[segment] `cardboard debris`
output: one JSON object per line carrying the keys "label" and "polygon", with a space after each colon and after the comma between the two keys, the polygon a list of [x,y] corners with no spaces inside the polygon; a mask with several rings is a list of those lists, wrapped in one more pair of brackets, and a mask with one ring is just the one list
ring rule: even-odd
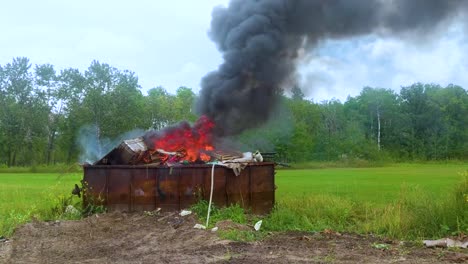
{"label": "cardboard debris", "polygon": [[[96,165],[136,165],[143,164],[151,166],[156,166],[163,165],[172,166],[176,164],[181,164],[192,163],[195,161],[189,161],[187,151],[181,148],[176,151],[168,151],[160,148],[154,149],[149,149],[141,136],[137,138],[123,141],[119,146],[115,148],[98,161],[93,164]],[[211,162],[229,162],[233,163],[250,162],[262,162],[263,158],[259,151],[255,152],[255,156],[250,152],[242,153],[234,151],[216,150],[200,150],[200,160],[194,162]]]}

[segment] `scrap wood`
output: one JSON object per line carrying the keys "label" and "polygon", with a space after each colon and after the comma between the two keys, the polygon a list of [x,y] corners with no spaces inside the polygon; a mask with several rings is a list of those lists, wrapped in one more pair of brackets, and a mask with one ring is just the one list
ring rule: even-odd
{"label": "scrap wood", "polygon": [[445,247],[452,248],[450,247],[465,248],[465,250],[468,246],[468,241],[463,241],[455,240],[448,238],[441,238],[443,239],[433,240],[423,240],[424,245],[427,247]]}
{"label": "scrap wood", "polygon": [[253,155],[252,152],[244,152],[242,158],[238,158],[229,160],[222,161],[216,164],[232,169],[235,175],[238,176],[240,175],[242,171],[249,163],[254,162],[262,162],[257,160],[256,159]]}
{"label": "scrap wood", "polygon": [[181,157],[185,156],[184,151],[182,150],[176,152],[172,152],[166,151],[162,149],[156,149],[156,152],[162,154],[172,156],[177,156]]}
{"label": "scrap wood", "polygon": [[145,159],[146,155],[146,151],[139,151],[137,152],[136,152],[134,157],[130,159],[129,163],[133,165],[135,165],[139,164]]}
{"label": "scrap wood", "polygon": [[157,219],[158,222],[164,221],[165,220],[176,215],[177,213],[178,212],[173,212],[166,215],[161,217],[162,218]]}
{"label": "scrap wood", "polygon": [[145,164],[146,167],[158,167],[162,165],[162,163],[158,161],[156,161],[149,163]]}
{"label": "scrap wood", "polygon": [[235,152],[217,151],[205,151],[204,153],[220,161],[224,161],[229,160],[240,158],[242,157],[242,153]]}
{"label": "scrap wood", "polygon": [[182,150],[174,152],[164,151],[166,150],[161,149],[157,149],[149,153],[148,158],[144,159],[146,163],[155,163],[162,164],[168,162],[173,162],[178,161],[186,155],[186,153]]}
{"label": "scrap wood", "polygon": [[255,161],[252,153],[250,152],[245,152],[241,158],[239,158],[223,161],[225,163],[247,163]]}

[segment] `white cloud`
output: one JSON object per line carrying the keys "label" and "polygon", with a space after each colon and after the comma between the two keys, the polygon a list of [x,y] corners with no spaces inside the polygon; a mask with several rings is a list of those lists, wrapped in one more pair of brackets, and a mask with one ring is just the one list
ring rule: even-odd
{"label": "white cloud", "polygon": [[[211,12],[214,6],[227,4],[228,0],[187,1],[182,0],[166,1],[143,0],[134,2],[101,0],[64,1],[60,0],[30,1],[19,0],[3,2],[0,19],[1,65],[11,62],[13,57],[24,56],[30,58],[32,64],[52,63],[58,69],[74,67],[84,71],[94,59],[121,69],[128,69],[136,73],[144,90],[161,84],[171,92],[183,85],[199,90],[200,79],[208,72],[216,69],[221,62],[221,56],[207,35],[211,20]],[[381,38],[373,36],[342,41],[326,41],[312,54],[307,54],[307,64],[300,67],[304,87],[310,96],[318,101],[335,97],[344,101],[349,94],[356,96],[365,85],[392,88],[398,90],[401,85],[409,85],[415,82],[435,82],[444,85],[455,83],[468,88],[468,45],[466,41],[466,30],[455,24],[444,33],[437,35],[435,42],[427,42],[428,36],[414,43],[394,38]]]}
{"label": "white cloud", "polygon": [[[364,86],[391,88],[398,91],[400,87],[410,85],[416,82],[431,83],[437,83],[444,86],[451,83],[458,84],[464,87],[468,87],[468,47],[464,30],[460,25],[452,25],[447,31],[431,42],[412,41],[393,38],[384,38],[373,36],[343,41],[327,41],[318,48],[312,59],[307,64],[300,67],[300,72],[302,76],[302,84],[310,97],[316,101],[328,99],[335,97],[343,101],[349,95],[354,96],[358,94]],[[321,77],[327,81],[317,81],[317,76]]]}
{"label": "white cloud", "polygon": [[43,1],[19,1],[8,1],[2,4],[2,16],[0,16],[0,41],[2,45],[0,52],[0,66],[10,62],[12,58],[22,56],[28,57],[32,64],[52,63],[58,70],[70,67],[78,68],[84,72],[94,59],[107,63],[122,70],[127,69],[136,72],[144,90],[161,84],[172,93],[180,85],[186,85],[198,90],[201,77],[207,72],[216,69],[221,60],[221,56],[207,35],[211,19],[211,12],[214,6],[227,3],[228,0],[181,1],[161,1],[143,0],[134,2],[113,0],[94,1],[90,0],[74,1],[49,0]]}

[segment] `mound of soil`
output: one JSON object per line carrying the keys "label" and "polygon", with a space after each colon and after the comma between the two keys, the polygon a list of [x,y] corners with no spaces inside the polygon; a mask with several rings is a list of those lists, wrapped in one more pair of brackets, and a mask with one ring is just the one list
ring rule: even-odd
{"label": "mound of soil", "polygon": [[[96,215],[77,221],[31,222],[17,229],[12,239],[0,243],[0,263],[211,263],[216,262],[243,263],[442,263],[463,262],[468,260],[467,250],[429,249],[396,241],[383,241],[373,237],[348,234],[340,234],[329,230],[319,233],[290,232],[284,233],[272,233],[263,240],[249,243],[223,240],[218,237],[217,233],[193,228],[197,221],[193,215],[181,217],[174,213],[169,213],[154,215],[114,213],[110,214]],[[236,227],[246,229],[225,221],[219,226],[219,230]]]}

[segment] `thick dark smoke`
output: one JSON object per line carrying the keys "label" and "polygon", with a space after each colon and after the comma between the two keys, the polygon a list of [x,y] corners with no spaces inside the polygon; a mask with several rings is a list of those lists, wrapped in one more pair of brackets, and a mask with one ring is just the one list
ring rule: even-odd
{"label": "thick dark smoke", "polygon": [[295,67],[300,57],[300,51],[313,49],[316,44],[322,40],[343,38],[370,34],[389,35],[402,34],[426,36],[437,29],[441,30],[451,20],[465,15],[468,8],[468,1],[461,0],[250,0],[231,0],[227,8],[218,7],[213,10],[209,35],[223,55],[224,61],[217,70],[206,75],[201,82],[202,88],[197,106],[199,112],[213,118],[216,123],[218,136],[234,135],[262,124],[269,119],[281,90],[294,86],[296,71]]}

